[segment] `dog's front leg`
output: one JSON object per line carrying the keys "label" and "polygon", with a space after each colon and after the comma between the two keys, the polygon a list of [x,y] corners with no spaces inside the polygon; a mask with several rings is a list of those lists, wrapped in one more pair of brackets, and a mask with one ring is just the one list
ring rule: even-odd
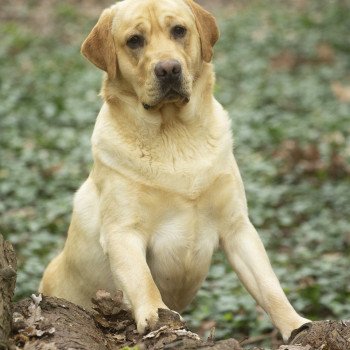
{"label": "dog's front leg", "polygon": [[279,329],[284,339],[287,340],[293,330],[310,321],[298,315],[287,299],[272,268],[264,247],[254,227],[251,223],[247,215],[243,214],[233,219],[231,230],[224,235],[221,240],[223,248],[231,265],[246,288],[255,299],[260,306],[267,312],[275,326]]}
{"label": "dog's front leg", "polygon": [[148,328],[152,329],[156,324],[158,320],[158,308],[168,308],[163,302],[159,291],[153,279],[149,268],[146,261],[146,246],[142,235],[132,231],[125,231],[120,229],[111,229],[106,233],[107,239],[104,245],[105,250],[108,255],[111,270],[116,286],[122,289],[131,304],[136,323],[137,323],[137,329],[140,333],[144,333]]}

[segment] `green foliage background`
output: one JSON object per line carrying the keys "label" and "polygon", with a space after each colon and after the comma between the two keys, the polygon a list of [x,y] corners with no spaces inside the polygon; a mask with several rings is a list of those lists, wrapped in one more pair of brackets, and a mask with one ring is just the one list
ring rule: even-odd
{"label": "green foliage background", "polygon": [[[339,0],[324,2],[311,0],[307,2],[275,1],[240,3],[232,15],[220,15],[221,39],[216,48],[215,64],[217,75],[216,96],[229,111],[232,118],[235,141],[235,152],[245,184],[250,208],[250,215],[264,242],[275,270],[288,296],[298,311],[311,319],[350,318],[350,96],[350,2]],[[15,245],[19,261],[16,298],[24,297],[36,290],[44,267],[63,245],[70,217],[73,194],[88,174],[91,167],[90,137],[101,102],[97,96],[102,74],[79,55],[79,45],[97,18],[83,11],[73,2],[53,2],[51,10],[52,21],[48,27],[19,18],[3,20],[0,25],[0,163],[0,232]],[[271,325],[227,265],[223,256],[219,252],[214,258],[209,277],[185,316],[194,327],[205,329],[208,320],[215,320],[217,337],[234,336],[238,338],[272,331]],[[35,11],[36,2],[32,1],[23,11]]]}

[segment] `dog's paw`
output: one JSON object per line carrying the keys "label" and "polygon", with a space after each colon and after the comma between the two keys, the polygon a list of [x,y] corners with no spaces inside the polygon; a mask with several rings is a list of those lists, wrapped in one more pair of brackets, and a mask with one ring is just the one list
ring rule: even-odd
{"label": "dog's paw", "polygon": [[306,318],[298,317],[298,319],[292,323],[290,323],[284,327],[284,328],[281,332],[282,337],[285,342],[289,342],[292,337],[294,331],[299,329],[303,329],[304,326],[309,324],[312,322]]}
{"label": "dog's paw", "polygon": [[135,312],[135,316],[137,327],[138,333],[143,334],[155,328],[158,322],[159,318],[158,312],[158,308],[167,309],[168,309],[164,304],[155,307],[145,306],[141,308]]}

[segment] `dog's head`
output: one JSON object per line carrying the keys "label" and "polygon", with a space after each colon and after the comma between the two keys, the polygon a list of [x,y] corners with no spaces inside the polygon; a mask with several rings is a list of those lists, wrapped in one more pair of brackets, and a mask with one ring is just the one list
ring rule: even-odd
{"label": "dog's head", "polygon": [[124,92],[134,94],[145,109],[157,108],[165,103],[188,102],[191,96],[193,85],[201,70],[203,62],[210,62],[212,57],[212,49],[219,36],[218,30],[214,17],[192,0],[124,0],[109,8],[104,10],[97,23],[82,45],[82,53],[99,68],[107,72],[109,81],[122,85]]}

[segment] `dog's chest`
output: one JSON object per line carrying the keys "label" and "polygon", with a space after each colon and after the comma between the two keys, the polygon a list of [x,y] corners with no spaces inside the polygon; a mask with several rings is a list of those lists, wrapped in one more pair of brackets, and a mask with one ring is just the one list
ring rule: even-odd
{"label": "dog's chest", "polygon": [[217,226],[215,221],[208,212],[209,208],[199,208],[195,206],[187,206],[182,208],[176,207],[166,210],[156,226],[149,245],[147,257],[150,268],[154,279],[162,295],[163,300],[169,307],[180,311],[189,303],[200,286],[207,274],[210,264],[212,255],[214,250],[218,244],[218,233]]}

